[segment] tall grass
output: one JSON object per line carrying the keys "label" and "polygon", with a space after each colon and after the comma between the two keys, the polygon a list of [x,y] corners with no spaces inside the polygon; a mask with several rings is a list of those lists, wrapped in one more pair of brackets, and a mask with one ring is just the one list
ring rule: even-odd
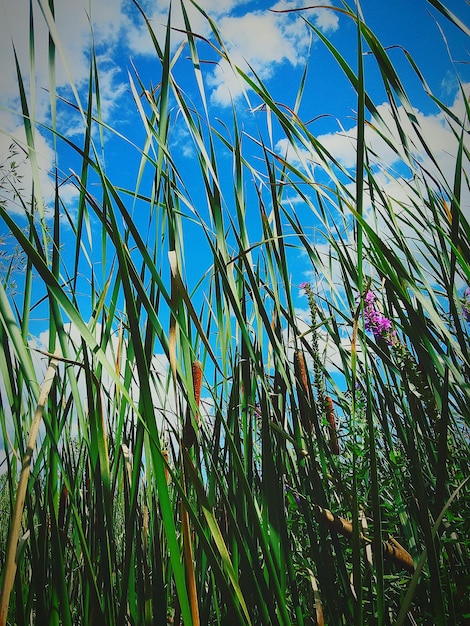
{"label": "tall grass", "polygon": [[[186,13],[185,55],[189,55],[199,98],[192,103],[174,75],[183,48],[172,52],[170,20],[165,43],[160,43],[141,9],[155,48],[155,72],[161,79],[155,91],[135,73],[128,79],[144,133],[136,186],[130,189],[107,175],[102,156],[105,134],[113,130],[102,118],[96,54],[92,49],[87,99],[71,85],[85,130],[80,144],[60,132],[54,113],[49,130],[57,147],[66,145],[82,163],[73,178],[80,197],[73,211],[62,202],[58,177],[54,205],[44,209],[37,185],[31,198],[23,196],[24,214],[20,219],[0,202],[0,215],[25,259],[25,271],[13,292],[7,271],[0,289],[0,420],[4,446],[1,539],[3,565],[0,624],[332,624],[463,624],[470,614],[469,597],[469,338],[462,293],[469,280],[470,227],[460,202],[469,185],[466,177],[468,118],[458,119],[434,94],[428,95],[451,124],[457,155],[452,180],[442,176],[388,52],[362,20],[360,12],[343,4],[341,11],[357,28],[357,62],[352,66],[313,23],[305,22],[343,71],[357,95],[356,168],[352,175],[322,145],[299,115],[308,73],[302,77],[295,104],[278,102],[260,78],[235,65],[214,22],[210,42],[193,33]],[[241,128],[239,107],[234,103],[230,129],[217,122],[205,92],[200,54],[209,50],[230,63],[258,108],[259,135],[247,135]],[[366,137],[372,131],[396,151],[412,175],[403,180],[407,201],[396,201],[386,193]],[[389,98],[391,120],[385,120],[367,92],[363,50],[376,65]],[[37,184],[33,107],[18,65],[18,86],[30,162]],[[169,137],[175,120],[184,125],[196,158],[189,176],[181,167]],[[54,66],[62,48],[50,5],[40,2],[50,31],[51,101],[55,103]],[[30,311],[44,311],[48,345],[37,346]],[[290,267],[302,255],[313,279],[303,285]],[[195,236],[206,264],[199,272],[185,242]],[[288,141],[289,153],[280,157],[269,136],[273,127]],[[422,170],[417,152],[435,160],[435,175]],[[465,29],[441,3],[433,2],[455,26]],[[232,177],[227,180],[220,159],[232,159]],[[299,288],[309,315],[298,317]],[[409,56],[410,66],[427,89],[420,71]],[[322,235],[319,243],[310,237],[311,225]],[[64,219],[72,236],[64,246]]]}

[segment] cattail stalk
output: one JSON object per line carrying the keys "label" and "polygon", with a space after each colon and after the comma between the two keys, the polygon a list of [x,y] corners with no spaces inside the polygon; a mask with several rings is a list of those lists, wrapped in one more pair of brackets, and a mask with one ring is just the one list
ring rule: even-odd
{"label": "cattail stalk", "polygon": [[329,396],[325,397],[326,412],[326,416],[328,424],[330,443],[330,449],[333,455],[339,455],[340,451],[337,432],[334,407],[332,398]]}
{"label": "cattail stalk", "polygon": [[[192,364],[192,377],[193,389],[196,407],[195,418],[197,424],[199,420],[198,407],[199,409],[201,394],[203,370],[201,361],[195,360]],[[193,424],[190,406],[188,404],[183,436],[183,444],[187,447],[191,447],[196,441],[196,433]]]}
{"label": "cattail stalk", "polygon": [[304,430],[312,431],[312,422],[310,412],[312,410],[309,380],[308,372],[304,354],[301,350],[297,350],[294,355],[294,371],[297,383],[297,391],[301,424]]}
{"label": "cattail stalk", "polygon": [[[181,499],[181,525],[183,544],[183,560],[185,568],[188,594],[193,626],[200,626],[199,606],[193,557],[193,551],[189,516],[184,499]],[[181,453],[182,464],[181,485],[186,495],[187,493],[185,470],[184,451],[182,448]]]}
{"label": "cattail stalk", "polygon": [[[414,564],[411,555],[402,547],[395,540],[391,539],[391,542],[386,541],[382,541],[382,548],[384,557],[410,572],[414,573]],[[352,522],[336,515],[327,509],[322,508],[318,505],[313,505],[321,521],[327,525],[332,530],[348,538],[352,537],[353,531]],[[369,541],[361,532],[360,539],[367,544]]]}
{"label": "cattail stalk", "polygon": [[[202,376],[203,372],[202,363],[196,359],[192,364],[192,375],[194,394],[195,398],[196,406],[199,407],[200,403],[202,384]],[[198,413],[196,411],[196,418],[198,417]]]}
{"label": "cattail stalk", "polygon": [[164,468],[165,476],[167,484],[171,483],[171,479],[170,474],[168,468],[168,462],[169,458],[168,451],[165,449],[162,450],[162,455],[164,459],[165,463]]}

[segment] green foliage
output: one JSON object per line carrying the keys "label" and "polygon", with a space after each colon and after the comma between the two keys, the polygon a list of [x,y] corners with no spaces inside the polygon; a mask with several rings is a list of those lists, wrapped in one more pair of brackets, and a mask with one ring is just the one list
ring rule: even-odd
{"label": "green foliage", "polygon": [[[191,103],[173,73],[181,51],[171,52],[169,22],[165,44],[161,47],[147,19],[161,81],[153,92],[136,73],[129,82],[145,132],[136,187],[128,190],[106,174],[99,137],[112,130],[102,121],[95,51],[91,53],[89,90],[85,105],[72,85],[86,127],[82,143],[74,143],[53,125],[54,142],[66,144],[82,162],[75,182],[80,197],[74,215],[61,200],[59,184],[49,219],[38,196],[20,218],[0,201],[0,217],[14,239],[25,272],[21,293],[6,290],[19,265],[0,265],[0,422],[5,450],[0,493],[0,556],[6,561],[5,535],[11,523],[18,476],[47,361],[55,354],[59,364],[42,414],[43,424],[33,454],[19,538],[14,541],[18,567],[9,605],[8,624],[270,624],[274,625],[459,624],[468,618],[469,432],[469,334],[461,295],[469,279],[469,225],[461,208],[466,120],[455,120],[457,157],[452,180],[442,180],[437,190],[412,155],[397,103],[402,105],[424,153],[430,152],[387,52],[356,13],[345,6],[342,13],[356,25],[359,45],[357,72],[311,23],[358,94],[357,162],[354,177],[332,158],[299,116],[306,74],[293,109],[281,106],[259,78],[236,68],[215,25],[207,18],[215,44],[193,36],[187,16],[187,44],[199,100]],[[231,129],[222,128],[213,116],[204,89],[199,54],[208,47],[230,63],[265,111],[267,129],[275,121],[299,159],[294,161],[276,154],[260,121],[257,138],[243,133],[235,103]],[[371,164],[374,155],[365,141],[366,125],[398,152],[412,174],[406,203],[387,196]],[[362,45],[368,46],[382,77],[402,145],[392,146],[383,119],[367,93],[362,68]],[[307,323],[297,315],[290,266],[301,253],[313,269],[305,303],[312,315]],[[176,120],[184,125],[196,157],[190,180],[185,179],[168,134]],[[367,333],[364,299],[370,289],[393,326],[393,337]],[[28,313],[37,307],[46,312],[48,344],[38,347]],[[209,261],[197,277],[184,241],[196,235]],[[29,152],[34,155],[34,138],[25,88],[18,70],[19,90]],[[305,214],[323,235],[321,245],[314,245],[307,233]],[[64,248],[63,216],[72,230],[73,248]],[[231,158],[233,179],[224,180],[220,159]],[[204,375],[202,395],[195,374],[194,361],[202,362]],[[312,176],[303,151],[317,162],[322,175]],[[138,210],[148,229],[140,230],[133,217]],[[296,212],[290,200],[295,195],[303,201]],[[50,30],[54,15],[44,12]],[[49,58],[53,71],[55,38]],[[151,189],[144,183],[150,170]]]}

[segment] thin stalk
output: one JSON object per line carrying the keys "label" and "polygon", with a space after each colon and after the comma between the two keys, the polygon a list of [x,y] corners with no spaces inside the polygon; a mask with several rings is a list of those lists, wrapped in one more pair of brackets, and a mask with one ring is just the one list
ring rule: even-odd
{"label": "thin stalk", "polygon": [[19,536],[30,472],[31,463],[48,396],[56,374],[58,363],[57,359],[51,358],[40,392],[35,413],[32,420],[25,453],[22,460],[22,467],[16,493],[15,502],[10,530],[3,575],[3,587],[0,599],[0,626],[6,626],[10,596],[17,570],[17,552]]}

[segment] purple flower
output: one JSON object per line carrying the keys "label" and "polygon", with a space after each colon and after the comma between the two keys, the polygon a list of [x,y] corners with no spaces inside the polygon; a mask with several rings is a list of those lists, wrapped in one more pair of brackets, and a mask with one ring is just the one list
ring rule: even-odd
{"label": "purple flower", "polygon": [[256,404],[254,407],[254,412],[258,417],[262,417],[262,414],[261,407],[260,403],[256,403]]}
{"label": "purple flower", "polygon": [[300,282],[299,288],[304,290],[306,289],[310,286],[308,282],[302,282],[301,284]]}
{"label": "purple flower", "polygon": [[392,326],[392,322],[381,313],[375,310],[366,311],[366,330],[372,331],[375,336],[380,336],[390,331]]}
{"label": "purple flower", "polygon": [[396,332],[392,330],[392,321],[374,307],[374,305],[376,298],[375,294],[369,290],[365,295],[364,299],[365,307],[364,311],[365,319],[365,330],[372,332],[375,338],[382,338],[386,340],[389,345],[393,345],[395,338]]}
{"label": "purple flower", "polygon": [[462,302],[462,312],[464,319],[468,322],[470,322],[470,287],[467,287],[464,292]]}

